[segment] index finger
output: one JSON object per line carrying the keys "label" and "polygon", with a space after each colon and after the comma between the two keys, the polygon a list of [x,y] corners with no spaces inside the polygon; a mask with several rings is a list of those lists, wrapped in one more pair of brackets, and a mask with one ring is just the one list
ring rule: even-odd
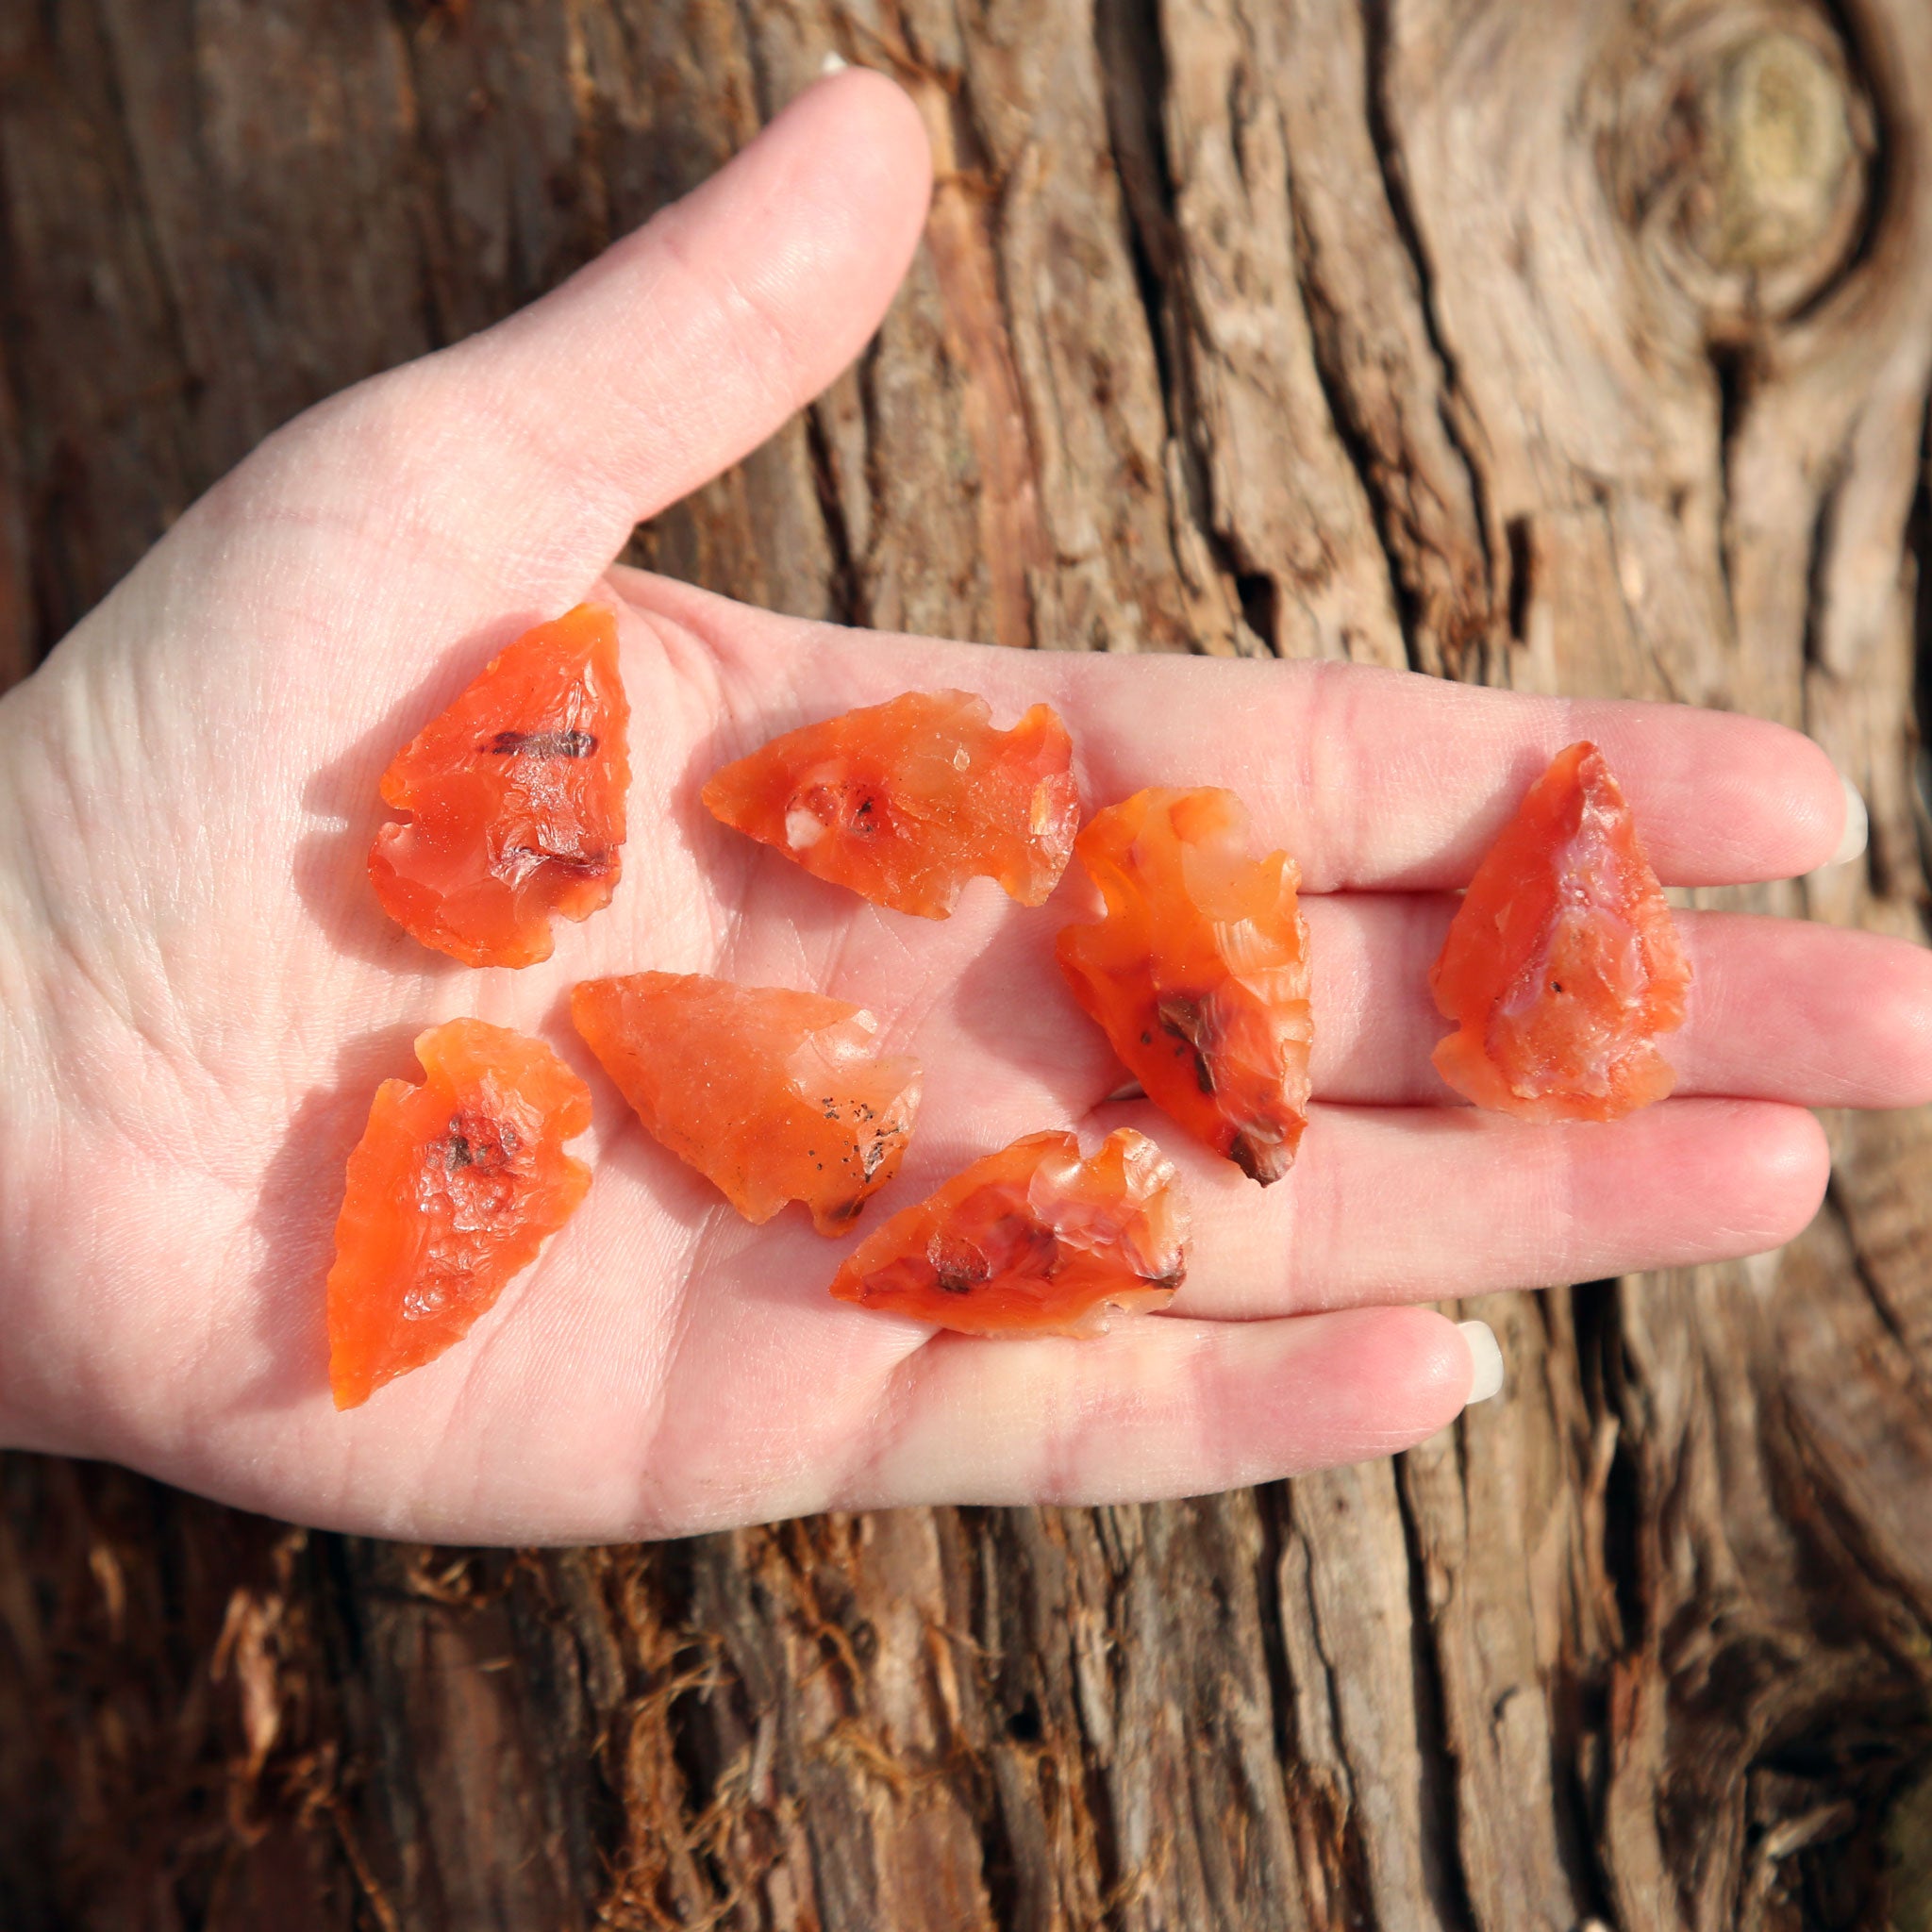
{"label": "index finger", "polygon": [[752,609],[661,578],[625,572],[620,576],[630,601],[695,638],[716,663],[732,746],[744,749],[779,731],[918,687],[958,685],[988,696],[1001,724],[1040,699],[1058,709],[1075,740],[1083,795],[1091,809],[1148,786],[1226,786],[1249,806],[1257,842],[1287,847],[1299,863],[1307,891],[1460,889],[1555,753],[1583,738],[1597,742],[1626,793],[1651,863],[1669,885],[1735,884],[1796,876],[1834,858],[1854,803],[1827,755],[1801,734],[1762,720],[1684,706],[1617,700],[1566,700],[1457,685],[1421,675],[1343,664],[1021,652],[907,637],[887,638]]}
{"label": "index finger", "polygon": [[1734,884],[1795,876],[1834,858],[1852,805],[1846,786],[1826,754],[1803,735],[1762,720],[1682,706],[1621,700],[1570,700],[1474,688],[1407,673],[1348,664],[1096,660],[1058,664],[1072,727],[1101,800],[1156,784],[1219,784],[1238,792],[1253,813],[1257,840],[1281,843],[1297,858],[1308,891],[1459,889],[1553,757],[1580,739],[1597,743],[1629,800],[1647,856],[1666,885]]}

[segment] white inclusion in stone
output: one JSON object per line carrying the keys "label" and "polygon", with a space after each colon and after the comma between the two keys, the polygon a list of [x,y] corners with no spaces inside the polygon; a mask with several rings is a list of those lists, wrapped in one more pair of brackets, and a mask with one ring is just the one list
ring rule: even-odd
{"label": "white inclusion in stone", "polygon": [[822,839],[826,828],[824,822],[808,809],[801,806],[794,806],[788,810],[785,821],[786,836],[789,847],[794,851],[808,849]]}
{"label": "white inclusion in stone", "polygon": [[971,755],[965,746],[958,746],[953,755],[952,762],[956,770],[965,771],[971,763]]}

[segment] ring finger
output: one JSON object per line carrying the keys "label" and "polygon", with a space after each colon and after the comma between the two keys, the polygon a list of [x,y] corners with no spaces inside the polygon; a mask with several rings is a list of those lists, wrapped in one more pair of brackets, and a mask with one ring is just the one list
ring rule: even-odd
{"label": "ring finger", "polygon": [[1774,1248],[1803,1229],[1820,1204],[1830,1164],[1822,1130],[1808,1112],[1769,1101],[1673,1100],[1618,1123],[1541,1125],[1463,1108],[1373,1108],[1316,1105],[1296,1167],[1274,1187],[1259,1190],[1229,1164],[1186,1143],[1164,1116],[1141,1102],[1102,1107],[1091,1124],[1099,1130],[1128,1124],[1155,1138],[1179,1167],[1195,1231],[1187,1279],[1173,1312],[1195,1317],[1249,1318],[1377,1304],[1443,1299],[1740,1257]]}

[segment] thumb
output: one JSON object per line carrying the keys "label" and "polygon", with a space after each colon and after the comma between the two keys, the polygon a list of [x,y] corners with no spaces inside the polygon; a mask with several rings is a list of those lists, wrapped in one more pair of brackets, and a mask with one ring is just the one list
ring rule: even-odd
{"label": "thumb", "polygon": [[[857,69],[813,85],[713,178],[614,245],[546,297],[478,336],[365,384],[306,416],[261,454],[275,462],[277,482],[336,523],[356,520],[436,538],[443,567],[455,558],[477,573],[476,592],[546,608],[576,598],[620,551],[633,525],[695,489],[767,438],[854,358],[879,323],[918,242],[929,191],[930,158],[917,109],[893,83]],[[317,440],[350,438],[353,462],[318,462]]]}

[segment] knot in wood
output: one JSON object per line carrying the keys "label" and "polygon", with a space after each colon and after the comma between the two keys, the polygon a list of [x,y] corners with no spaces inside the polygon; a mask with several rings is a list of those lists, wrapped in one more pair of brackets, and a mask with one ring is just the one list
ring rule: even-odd
{"label": "knot in wood", "polygon": [[1708,340],[1741,341],[1813,305],[1846,270],[1865,225],[1875,117],[1835,29],[1808,7],[1740,5],[1700,14],[1661,39],[1623,50],[1612,124],[1599,151],[1617,208],[1651,269],[1696,305]]}
{"label": "knot in wood", "polygon": [[1862,165],[1853,141],[1843,75],[1802,39],[1783,33],[1746,42],[1712,76],[1707,108],[1717,140],[1712,194],[1700,241],[1707,258],[1717,268],[1772,272],[1802,262],[1823,244],[1837,241],[1853,190],[1861,184]]}

